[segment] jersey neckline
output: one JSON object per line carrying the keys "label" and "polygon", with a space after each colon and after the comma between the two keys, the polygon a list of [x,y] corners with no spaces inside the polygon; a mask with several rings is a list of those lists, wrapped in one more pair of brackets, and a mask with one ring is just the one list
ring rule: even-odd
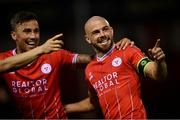
{"label": "jersey neckline", "polygon": [[112,53],[115,47],[115,44],[113,44],[112,48],[105,54],[101,57],[98,57],[97,53],[96,55],[96,59],[99,63],[100,62],[104,60],[108,57],[108,55]]}

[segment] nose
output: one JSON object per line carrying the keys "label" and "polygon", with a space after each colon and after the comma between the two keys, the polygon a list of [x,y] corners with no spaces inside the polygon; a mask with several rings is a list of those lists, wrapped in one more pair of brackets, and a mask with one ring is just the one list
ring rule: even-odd
{"label": "nose", "polygon": [[32,39],[36,38],[36,33],[35,32],[31,32],[30,35],[31,40]]}
{"label": "nose", "polygon": [[105,36],[105,32],[101,30],[100,32],[100,36]]}
{"label": "nose", "polygon": [[101,30],[100,33],[100,37],[104,37],[105,36],[105,32]]}

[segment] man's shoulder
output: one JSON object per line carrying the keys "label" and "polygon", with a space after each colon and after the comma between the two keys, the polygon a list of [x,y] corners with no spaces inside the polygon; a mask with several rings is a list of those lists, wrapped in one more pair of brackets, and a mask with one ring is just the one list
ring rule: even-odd
{"label": "man's shoulder", "polygon": [[8,50],[6,51],[0,52],[0,59],[6,58],[12,56],[13,56],[13,50]]}
{"label": "man's shoulder", "polygon": [[65,54],[75,54],[75,53],[69,50],[63,49],[62,49],[49,53],[52,54],[58,54],[56,53]]}
{"label": "man's shoulder", "polygon": [[128,53],[132,53],[136,51],[137,53],[139,51],[140,53],[141,49],[134,45],[133,46],[129,45],[124,49],[122,50],[116,50],[116,51]]}
{"label": "man's shoulder", "polygon": [[96,68],[99,62],[97,60],[96,56],[93,56],[91,61],[88,63],[86,67],[86,71],[88,71],[88,70]]}

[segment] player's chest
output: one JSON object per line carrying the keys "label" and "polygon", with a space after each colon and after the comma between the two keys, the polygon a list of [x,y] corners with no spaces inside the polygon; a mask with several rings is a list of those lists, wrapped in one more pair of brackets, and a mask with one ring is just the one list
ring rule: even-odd
{"label": "player's chest", "polygon": [[100,80],[103,81],[113,80],[116,79],[123,74],[125,74],[126,70],[130,69],[129,68],[128,62],[124,60],[121,56],[114,56],[116,57],[111,57],[103,61],[98,61],[93,63],[89,66],[87,67],[86,71],[86,75],[90,82],[93,83],[94,83]]}
{"label": "player's chest", "polygon": [[48,58],[47,60],[41,59],[39,60],[38,60],[29,64],[26,66],[17,70],[12,71],[5,74],[4,75],[5,78],[8,79],[17,79],[32,80],[37,79],[46,78],[55,72],[56,72],[58,67],[55,66],[57,65],[50,60]]}

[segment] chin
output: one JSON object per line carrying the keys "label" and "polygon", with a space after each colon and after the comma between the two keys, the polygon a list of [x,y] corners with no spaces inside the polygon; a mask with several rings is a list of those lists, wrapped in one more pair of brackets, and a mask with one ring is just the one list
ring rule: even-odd
{"label": "chin", "polygon": [[29,51],[35,48],[29,48],[27,49],[25,50],[27,51]]}
{"label": "chin", "polygon": [[36,48],[38,46],[35,46],[31,47],[26,48],[29,50]]}
{"label": "chin", "polygon": [[102,47],[104,50],[105,51],[109,51],[111,48],[113,44],[111,43]]}
{"label": "chin", "polygon": [[97,48],[98,50],[104,53],[108,52],[111,48],[110,46],[105,46]]}
{"label": "chin", "polygon": [[109,47],[108,48],[101,50],[105,53],[107,52],[112,48]]}

